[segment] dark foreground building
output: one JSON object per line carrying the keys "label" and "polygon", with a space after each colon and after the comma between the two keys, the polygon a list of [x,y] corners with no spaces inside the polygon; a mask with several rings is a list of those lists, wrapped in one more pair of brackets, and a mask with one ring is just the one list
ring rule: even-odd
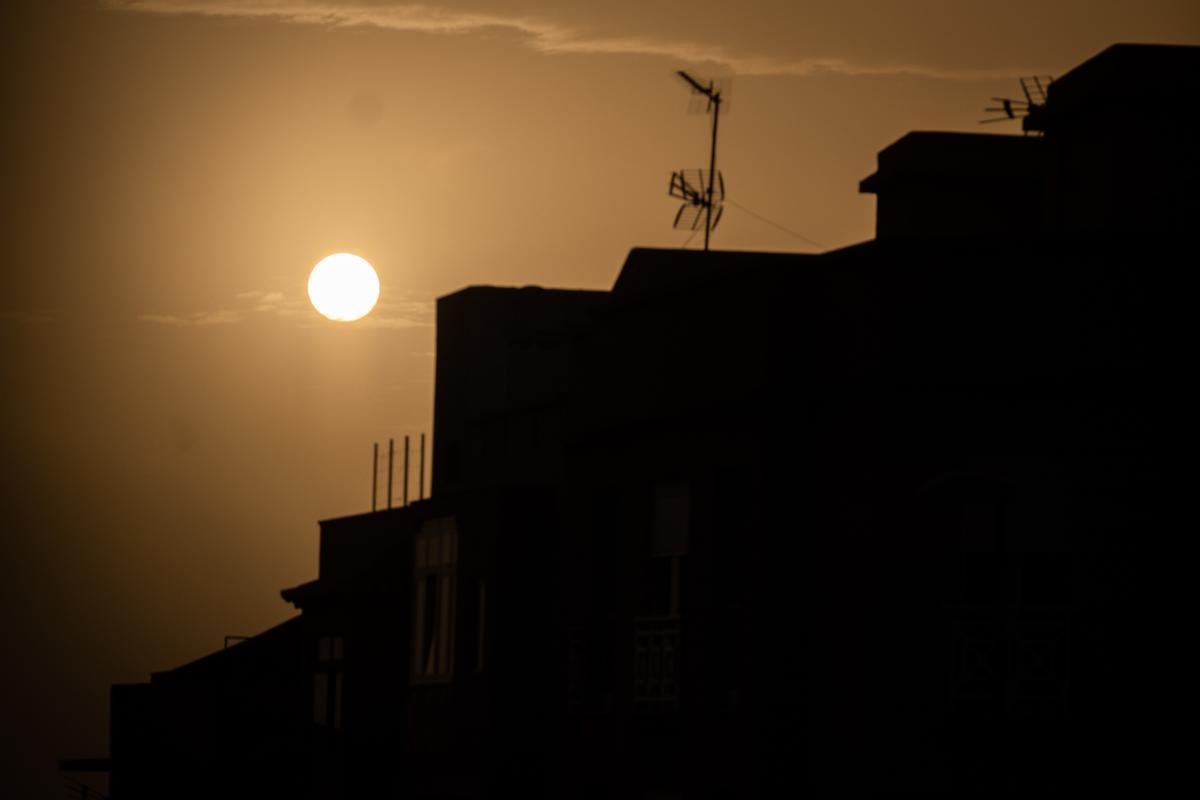
{"label": "dark foreground building", "polygon": [[249,796],[360,798],[742,798],[899,792],[1042,795],[1142,790],[1163,779],[1172,750],[1160,721],[1170,694],[1163,638],[1170,607],[1157,601],[1172,545],[1164,448],[1176,447],[1190,325],[1180,312],[1197,213],[1198,49],[1123,45],[1110,48],[1050,85],[1045,137],[911,133],[885,150],[861,189],[879,196],[876,240],[821,255],[632,250],[611,292],[471,287],[439,300],[432,498],[398,509],[322,522],[318,579],[281,593],[302,613],[274,629],[138,685],[113,687],[110,761],[113,798]]}

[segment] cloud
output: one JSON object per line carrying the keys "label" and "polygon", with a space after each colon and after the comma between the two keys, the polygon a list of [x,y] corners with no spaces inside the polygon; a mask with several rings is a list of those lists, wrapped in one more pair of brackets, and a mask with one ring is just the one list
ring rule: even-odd
{"label": "cloud", "polygon": [[302,300],[287,300],[283,292],[277,291],[249,290],[234,295],[237,300],[254,302],[253,310],[259,312],[287,312],[292,313],[302,308],[304,304]]}
{"label": "cloud", "polygon": [[407,297],[400,299],[389,299],[381,300],[375,307],[390,314],[401,314],[410,318],[427,320],[432,319],[436,307],[434,302],[423,300],[416,300]]}
{"label": "cloud", "polygon": [[268,312],[281,310],[288,304],[285,300],[282,292],[268,292],[259,297],[255,306],[254,310],[258,312]]}
{"label": "cloud", "polygon": [[284,293],[276,291],[251,290],[238,293],[234,296],[241,308],[194,312],[187,314],[168,314],[156,313],[139,315],[138,319],[145,322],[177,326],[205,326],[235,324],[244,320],[250,312],[265,312],[280,311],[286,304]]}
{"label": "cloud", "polygon": [[233,324],[241,321],[242,316],[239,312],[230,310],[218,310],[220,311],[198,312],[186,315],[160,314],[145,314],[137,316],[139,320],[153,323],[178,326],[205,326]]}
{"label": "cloud", "polygon": [[373,328],[386,328],[391,329],[414,328],[421,328],[430,327],[432,323],[419,321],[397,317],[380,317],[373,314],[356,323],[362,327]]}
{"label": "cloud", "polygon": [[925,64],[907,63],[866,64],[843,58],[792,58],[741,53],[717,44],[652,35],[604,36],[531,14],[497,13],[446,9],[418,3],[340,3],[329,0],[102,0],[109,8],[146,13],[268,19],[291,23],[337,27],[367,26],[390,30],[448,35],[460,35],[499,29],[520,35],[530,48],[549,54],[581,54],[657,56],[687,63],[715,64],[722,71],[745,76],[810,76],[826,74],[853,76],[911,76],[949,80],[979,80],[1012,77],[1013,69],[946,69]]}
{"label": "cloud", "polygon": [[[240,308],[177,314],[152,313],[139,315],[138,319],[145,322],[183,327],[220,325],[238,323],[250,318],[273,317],[290,318],[300,316],[315,317],[316,313],[306,299],[289,299],[283,291],[250,290],[238,293],[234,296]],[[389,329],[428,328],[434,325],[435,305],[432,301],[414,300],[407,296],[381,300],[367,317],[355,323],[356,327]]]}
{"label": "cloud", "polygon": [[528,18],[473,12],[450,11],[421,4],[398,4],[376,5],[297,0],[103,0],[106,6],[120,10],[167,14],[189,14],[210,16],[275,19],[286,22],[341,27],[364,25],[395,30],[447,34],[461,34],[496,28],[513,30],[537,38],[553,39],[563,34],[563,30],[555,25]]}
{"label": "cloud", "polygon": [[388,329],[412,329],[433,327],[435,316],[435,304],[429,301],[415,300],[408,298],[381,300],[367,317],[354,323],[357,327]]}

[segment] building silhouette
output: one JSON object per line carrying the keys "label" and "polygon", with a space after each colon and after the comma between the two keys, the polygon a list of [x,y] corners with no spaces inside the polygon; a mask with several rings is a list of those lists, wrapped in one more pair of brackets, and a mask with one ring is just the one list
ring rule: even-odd
{"label": "building silhouette", "polygon": [[398,508],[321,522],[318,578],[281,593],[301,613],[271,630],[139,684],[112,687],[110,758],[62,765],[110,769],[112,797],[728,798],[904,792],[1025,795],[1147,788],[1170,751],[1159,717],[1163,609],[1152,601],[1168,549],[1165,445],[1175,438],[1186,330],[1177,280],[1198,219],[1196,142],[1200,48],[1116,44],[1050,84],[1044,136],[912,132],[881,152],[878,171],[860,185],[879,199],[876,239],[821,255],[633,249],[610,292],[473,286],[439,299],[431,498]]}

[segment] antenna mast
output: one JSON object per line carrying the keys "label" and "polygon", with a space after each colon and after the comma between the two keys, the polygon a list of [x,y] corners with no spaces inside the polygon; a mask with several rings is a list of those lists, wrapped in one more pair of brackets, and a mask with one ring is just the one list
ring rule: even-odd
{"label": "antenna mast", "polygon": [[[716,169],[718,123],[723,99],[721,90],[714,81],[709,81],[707,86],[699,82],[685,71],[680,70],[676,73],[692,87],[693,91],[706,97],[708,101],[706,110],[713,113],[709,169],[706,176],[702,170],[679,171],[672,174],[669,195],[686,201],[675,217],[675,227],[680,227],[681,220],[693,230],[699,227],[699,208],[704,208],[704,250],[709,251],[711,233],[720,221],[722,206],[718,205],[724,198],[724,181]],[[697,173],[698,186],[694,186],[688,179],[688,172]],[[714,190],[719,186],[720,198],[714,200]],[[691,205],[693,213],[685,215]],[[717,212],[714,220],[714,206]]]}

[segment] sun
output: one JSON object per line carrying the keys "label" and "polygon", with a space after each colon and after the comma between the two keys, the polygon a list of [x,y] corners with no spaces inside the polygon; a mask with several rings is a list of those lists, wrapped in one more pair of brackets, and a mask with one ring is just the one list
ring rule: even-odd
{"label": "sun", "polygon": [[370,312],[378,300],[380,289],[379,279],[373,267],[361,257],[348,253],[336,253],[326,257],[316,264],[308,279],[308,294],[315,309],[329,319],[337,321],[352,321],[360,319]]}

